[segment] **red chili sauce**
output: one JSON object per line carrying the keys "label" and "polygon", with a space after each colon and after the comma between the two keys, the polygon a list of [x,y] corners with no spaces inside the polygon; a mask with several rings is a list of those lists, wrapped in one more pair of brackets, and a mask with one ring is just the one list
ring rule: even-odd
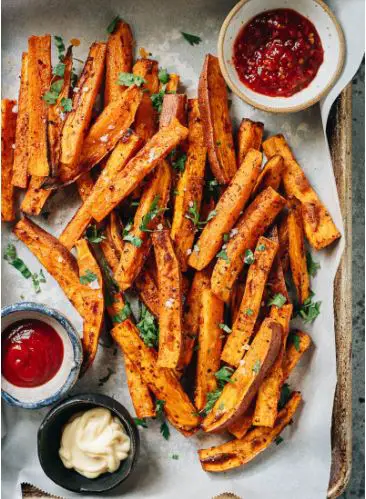
{"label": "red chili sauce", "polygon": [[2,373],[6,380],[15,385],[21,387],[36,387],[42,385],[54,377],[60,368],[63,360],[64,352],[63,342],[57,332],[49,325],[39,320],[30,319],[16,322],[7,328],[2,334]]}
{"label": "red chili sauce", "polygon": [[291,9],[279,9],[260,13],[241,29],[234,43],[233,56],[233,61],[239,77],[242,82],[253,91],[262,94],[275,97],[289,97],[307,87],[315,77],[324,57],[324,53],[319,35],[315,27],[308,19]]}

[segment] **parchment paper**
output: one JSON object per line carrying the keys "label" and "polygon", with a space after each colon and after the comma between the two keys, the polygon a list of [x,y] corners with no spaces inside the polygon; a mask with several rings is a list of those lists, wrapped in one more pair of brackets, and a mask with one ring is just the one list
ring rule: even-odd
{"label": "parchment paper", "polygon": [[[141,430],[141,454],[136,470],[127,482],[109,495],[117,497],[162,499],[181,498],[209,498],[225,491],[235,493],[245,499],[325,499],[328,484],[331,458],[330,428],[336,373],[333,310],[333,281],[344,245],[343,238],[334,247],[316,254],[314,258],[322,265],[312,284],[317,300],[322,301],[321,314],[312,326],[304,328],[311,334],[314,344],[290,380],[291,387],[302,391],[304,402],[292,425],[283,432],[284,442],[278,446],[274,445],[245,468],[217,475],[202,472],[196,453],[197,449],[215,444],[221,438],[200,434],[187,440],[172,428],[170,441],[165,441],[160,434],[158,422],[150,422],[148,430]],[[141,1],[94,0],[82,1],[35,0],[31,1],[8,0],[3,3],[3,96],[17,98],[21,52],[27,48],[27,37],[31,34],[53,33],[63,36],[66,41],[77,36],[82,42],[75,56],[84,58],[91,41],[107,38],[105,28],[117,13],[132,25],[138,47],[144,47],[170,71],[178,72],[190,96],[195,96],[198,78],[205,52],[216,53],[216,41],[221,23],[235,1],[188,0],[183,2],[159,0]],[[322,103],[323,113],[321,117],[320,106],[292,115],[274,115],[256,111],[232,96],[232,114],[236,127],[243,116],[265,122],[266,134],[284,133],[312,184],[329,210],[339,229],[343,229],[334,177],[324,130],[329,108],[336,94]],[[58,487],[44,475],[38,462],[36,436],[39,423],[48,410],[28,411],[5,406],[3,410],[3,426],[6,433],[2,447],[2,490],[5,498],[21,498],[20,483],[28,482],[50,493],[69,498],[78,497]],[[100,347],[96,361],[86,377],[77,384],[72,393],[93,392],[107,393],[122,402],[133,414],[120,353],[113,347]],[[24,280],[15,270],[4,262],[2,294],[3,306],[25,299],[45,303],[58,309],[68,316],[81,332],[81,320],[52,277],[46,273],[47,283],[42,286],[42,294],[34,294],[29,282]],[[329,2],[339,17],[347,23],[343,25],[348,43],[352,40],[352,52],[347,54],[347,64],[337,94],[355,73],[363,51],[362,1],[355,0],[344,2]],[[51,213],[47,221],[40,217],[36,221],[58,236],[80,202],[72,186],[52,197],[46,209]],[[15,242],[19,255],[34,272],[41,267],[35,257],[19,242]],[[181,37],[180,30],[199,35],[203,41],[199,46],[191,47]],[[7,226],[3,231],[3,245],[14,240]],[[107,374],[109,366],[115,372],[102,387],[98,381]],[[180,455],[178,460],[171,459],[171,453]]]}

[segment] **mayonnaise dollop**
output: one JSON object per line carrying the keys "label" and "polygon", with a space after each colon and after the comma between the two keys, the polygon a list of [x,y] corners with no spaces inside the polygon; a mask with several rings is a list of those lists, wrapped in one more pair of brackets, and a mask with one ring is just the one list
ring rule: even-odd
{"label": "mayonnaise dollop", "polygon": [[96,478],[103,473],[108,472],[113,472],[117,470],[121,461],[127,458],[130,447],[130,439],[125,432],[122,423],[118,418],[113,416],[110,410],[103,408],[94,408],[82,413],[75,414],[65,426],[62,433],[61,443],[59,451],[59,455],[63,463],[66,468],[72,468],[82,475],[88,478]]}

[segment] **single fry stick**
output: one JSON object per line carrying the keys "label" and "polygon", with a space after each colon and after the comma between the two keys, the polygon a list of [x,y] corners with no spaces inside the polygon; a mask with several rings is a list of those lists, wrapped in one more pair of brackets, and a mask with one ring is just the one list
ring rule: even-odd
{"label": "single fry stick", "polygon": [[278,249],[278,243],[264,237],[260,237],[258,241],[254,255],[254,262],[250,265],[248,273],[243,297],[236,320],[233,325],[231,334],[229,335],[222,353],[221,359],[225,362],[233,366],[238,366],[243,356],[254,331],[254,327],[261,307],[262,299],[267,279],[275,256]]}
{"label": "single fry stick", "polygon": [[278,231],[279,245],[280,245],[278,253],[282,266],[284,274],[289,270],[289,253],[288,249],[289,247],[288,236],[288,232],[287,213],[282,213],[280,219],[278,226]]}
{"label": "single fry stick", "polygon": [[231,319],[232,323],[235,323],[235,321],[238,316],[239,311],[240,309],[240,305],[242,301],[244,293],[245,287],[245,283],[238,280],[235,282],[230,298]]}
{"label": "single fry stick", "polygon": [[114,274],[118,266],[119,260],[117,253],[117,251],[112,242],[108,239],[105,239],[101,241],[99,245],[102,252],[106,261],[112,272]]}
{"label": "single fry stick", "polygon": [[208,149],[208,156],[212,172],[220,183],[227,184],[235,174],[236,166],[235,152],[232,133],[232,126],[229,114],[227,88],[225,81],[221,73],[218,58],[207,53],[199,80],[198,91],[199,108],[202,121],[206,145]]}
{"label": "single fry stick", "polygon": [[144,93],[141,103],[137,111],[134,123],[134,131],[146,142],[150,140],[157,130],[157,114],[151,99],[151,95],[157,93],[159,89],[158,68],[158,62],[150,59],[138,59],[133,67],[133,74],[139,76],[145,80],[145,82],[142,86]]}
{"label": "single fry stick", "polygon": [[269,446],[291,421],[302,399],[300,392],[294,392],[285,406],[279,413],[274,428],[259,427],[250,431],[241,439],[229,441],[219,446],[200,450],[198,452],[202,467],[205,471],[216,472],[226,471],[248,463]]}
{"label": "single fry stick", "polygon": [[216,256],[223,242],[224,235],[229,233],[234,226],[251,194],[253,188],[260,172],[260,168],[262,160],[262,154],[258,151],[251,149],[246,156],[240,167],[235,174],[227,188],[219,200],[215,208],[216,215],[207,223],[197,242],[198,247],[203,249],[201,251],[192,253],[189,258],[189,265],[199,270],[207,266],[212,259]]}
{"label": "single fry stick", "polygon": [[140,297],[146,306],[155,317],[159,317],[159,291],[156,283],[152,274],[148,268],[144,268],[140,273],[135,282],[136,287],[139,293]]}
{"label": "single fry stick", "polygon": [[286,204],[286,200],[270,187],[261,192],[248,207],[239,221],[236,226],[237,232],[229,241],[225,249],[226,259],[219,258],[214,268],[211,283],[213,292],[224,301],[228,303],[233,285],[244,264],[244,256],[247,249],[253,250],[258,239],[273,221],[277,215]]}
{"label": "single fry stick", "polygon": [[289,242],[289,255],[291,271],[297,294],[298,301],[301,305],[309,296],[310,292],[310,281],[307,266],[305,245],[303,227],[303,220],[301,214],[301,207],[300,202],[295,198],[290,199],[290,210],[287,218]]}
{"label": "single fry stick", "polygon": [[173,120],[169,126],[165,127],[155,134],[147,144],[143,147],[118,175],[113,178],[109,179],[107,168],[103,170],[101,175],[98,180],[97,184],[102,177],[102,182],[107,181],[107,186],[98,193],[91,208],[91,215],[99,222],[105,218],[110,212],[116,206],[134,190],[148,173],[154,169],[161,160],[167,156],[172,149],[187,137],[188,132],[187,128],[183,127],[177,120]]}
{"label": "single fry stick", "polygon": [[16,127],[17,113],[13,112],[13,109],[16,104],[16,100],[2,99],[1,104],[2,104],[1,113],[2,111],[1,132],[2,143],[1,154],[1,215],[2,221],[7,222],[15,220],[14,191],[14,187],[12,183],[13,171],[14,149]]}
{"label": "single fry stick", "polygon": [[228,427],[228,431],[238,439],[243,438],[252,427],[254,410],[255,408],[255,400],[250,406],[248,410],[241,416],[232,424]]}
{"label": "single fry stick", "polygon": [[182,279],[178,261],[175,254],[169,234],[168,230],[155,231],[152,236],[156,261],[158,277],[159,299],[160,304],[159,311],[159,349],[158,364],[160,367],[177,368],[179,363],[182,350],[182,343],[183,339],[182,330]]}
{"label": "single fry stick", "polygon": [[286,304],[279,308],[274,305],[271,309],[270,317],[282,326],[282,345],[278,355],[270,371],[263,382],[258,391],[253,421],[253,426],[260,426],[273,427],[277,418],[278,408],[278,403],[280,398],[281,388],[283,384],[283,364],[285,353],[287,338],[289,331],[293,308],[292,304]]}
{"label": "single fry stick", "polygon": [[94,186],[94,182],[90,172],[87,172],[83,174],[76,180],[77,188],[81,199],[84,203],[87,200],[90,195],[92,191]]}
{"label": "single fry stick", "polygon": [[259,151],[261,148],[264,126],[264,124],[260,122],[254,122],[249,119],[242,119],[238,132],[237,140],[238,144],[238,152],[237,157],[239,166],[243,161],[249,149],[255,149]]}
{"label": "single fry stick", "polygon": [[37,176],[48,176],[50,172],[50,167],[48,159],[48,134],[47,130],[48,124],[48,107],[43,97],[46,92],[49,91],[51,82],[51,38],[49,34],[44,36],[31,36],[28,40],[28,76],[29,80],[28,89],[29,115],[29,125],[28,148],[29,152],[28,163],[28,168],[29,174]]}
{"label": "single fry stick", "polygon": [[120,256],[124,249],[124,243],[122,235],[123,229],[122,223],[120,218],[116,211],[112,211],[110,215],[109,225],[110,235],[114,246],[119,254]]}
{"label": "single fry stick", "polygon": [[300,331],[296,331],[290,335],[289,340],[291,339],[293,341],[287,343],[286,352],[284,360],[283,369],[283,381],[287,381],[286,380],[301,358],[304,353],[305,353],[312,343],[311,338],[307,333]]}
{"label": "single fry stick", "polygon": [[162,110],[160,115],[159,124],[159,128],[169,125],[173,117],[175,117],[179,120],[182,125],[186,126],[186,107],[187,99],[186,94],[165,94],[163,99]]}
{"label": "single fry stick", "polygon": [[[125,241],[115,278],[121,290],[125,290],[131,287],[142,268],[150,251],[151,245],[150,231],[154,230],[161,221],[162,217],[157,215],[148,223],[146,227],[143,227],[144,221],[151,211],[157,210],[157,213],[163,213],[167,206],[169,198],[171,179],[171,174],[169,166],[166,161],[162,161],[156,168],[152,174],[150,180],[144,189],[140,202],[135,215],[133,226],[129,233],[130,241]],[[155,208],[152,207],[156,204]]]}
{"label": "single fry stick", "polygon": [[129,319],[114,328],[111,333],[117,343],[136,368],[140,373],[144,381],[149,387],[158,399],[165,401],[164,409],[169,420],[177,429],[187,436],[191,435],[200,423],[200,418],[196,415],[196,411],[172,370],[165,368],[159,366],[157,362],[157,353],[151,348],[147,347],[140,337],[137,329]]}
{"label": "single fry stick", "polygon": [[199,213],[201,204],[207,151],[204,141],[202,123],[199,112],[198,99],[190,99],[188,102],[188,127],[189,131],[188,138],[187,157],[184,170],[177,183],[177,193],[175,197],[173,218],[171,232],[171,237],[175,244],[175,248],[177,256],[180,262],[182,271],[186,271],[188,267],[187,261],[195,236],[195,228],[191,220],[186,217],[190,205],[195,206]]}
{"label": "single fry stick", "polygon": [[[277,294],[281,294],[285,297],[288,302],[290,301],[288,293],[284,274],[280,256],[280,245],[279,249],[276,254],[267,282],[267,291],[266,295],[273,296]],[[269,233],[267,237],[272,240],[279,244],[278,227],[274,225]]]}
{"label": "single fry stick", "polygon": [[253,198],[266,188],[270,186],[275,190],[278,190],[281,182],[282,177],[282,173],[284,169],[284,163],[282,157],[278,155],[271,157],[265,165],[258,178],[252,194]]}
{"label": "single fry stick", "polygon": [[[173,73],[169,73],[169,80],[167,84],[166,85],[165,91],[168,92],[176,93],[178,91],[180,82],[180,76],[177,74]],[[163,85],[161,82],[159,88],[161,90]]]}
{"label": "single fry stick", "polygon": [[266,140],[263,144],[263,148],[267,157],[270,158],[278,154],[284,158],[285,168],[283,174],[283,180],[287,196],[294,196],[301,202],[303,223],[306,236],[310,244],[317,250],[323,249],[332,243],[341,236],[326,208],[315,193],[300,166],[297,162],[283,135],[276,135]]}
{"label": "single fry stick", "polygon": [[40,177],[32,176],[29,183],[28,188],[22,201],[20,208],[22,212],[33,216],[37,216],[41,213],[44,206],[47,200],[53,191],[44,189],[41,186],[44,180],[44,177]]}
{"label": "single fry stick", "polygon": [[118,84],[118,80],[119,74],[125,72],[130,73],[132,68],[133,52],[133,38],[130,26],[122,20],[119,20],[116,24],[114,31],[108,38],[106,54],[106,73],[105,80],[104,105],[106,106],[111,102],[118,100],[121,96],[126,87]]}
{"label": "single fry stick", "polygon": [[18,100],[18,113],[16,125],[13,171],[12,184],[16,187],[24,189],[27,187],[28,179],[28,166],[29,156],[28,147],[29,125],[29,116],[28,93],[29,86],[28,69],[28,53],[24,52],[22,55],[22,59],[20,85]]}
{"label": "single fry stick", "polygon": [[198,340],[199,350],[198,348],[196,379],[195,398],[195,406],[200,411],[204,409],[207,401],[207,393],[216,390],[217,386],[217,379],[214,375],[220,366],[220,359],[222,344],[222,331],[218,325],[223,322],[224,304],[208,289],[204,289],[201,299],[202,306]]}

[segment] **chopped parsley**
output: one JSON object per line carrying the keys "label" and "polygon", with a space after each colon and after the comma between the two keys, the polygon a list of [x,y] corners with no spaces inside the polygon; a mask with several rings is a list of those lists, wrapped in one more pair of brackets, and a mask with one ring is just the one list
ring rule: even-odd
{"label": "chopped parsley", "polygon": [[244,311],[244,314],[247,316],[252,316],[254,313],[252,309],[248,308]]}
{"label": "chopped parsley", "polygon": [[162,420],[160,427],[160,432],[164,438],[164,439],[168,440],[170,436],[170,431],[165,419],[164,407],[166,402],[163,400],[157,399],[156,402],[156,408],[155,406],[156,413],[156,417]]}
{"label": "chopped parsley", "polygon": [[298,353],[299,352],[300,352],[301,345],[300,347],[301,340],[300,342],[300,336],[295,332],[291,332],[288,338],[289,343],[294,345],[294,346]]}
{"label": "chopped parsley", "polygon": [[154,109],[159,113],[161,113],[164,96],[166,92],[166,84],[163,84],[161,90],[158,92],[150,96]]}
{"label": "chopped parsley", "polygon": [[220,196],[221,190],[219,182],[215,179],[212,179],[205,182],[206,198],[207,194],[215,199],[216,202],[218,200]]}
{"label": "chopped parsley", "polygon": [[146,82],[141,76],[135,75],[132,73],[124,72],[120,72],[118,78],[117,83],[122,86],[126,86],[128,87],[134,85],[134,84],[139,87]]}
{"label": "chopped parsley", "polygon": [[37,294],[41,292],[41,289],[40,284],[42,283],[46,283],[46,279],[45,277],[42,269],[40,269],[39,274],[34,273],[32,276],[31,275],[33,287],[34,289]]}
{"label": "chopped parsley", "polygon": [[166,69],[165,68],[161,68],[158,74],[159,81],[163,84],[167,84],[169,82],[170,78],[170,77]]}
{"label": "chopped parsley", "polygon": [[317,318],[320,313],[320,309],[321,303],[320,301],[316,302],[313,301],[314,293],[310,291],[310,296],[304,301],[302,305],[298,306],[297,310],[295,315],[299,315],[303,320],[307,324],[311,323]]}
{"label": "chopped parsley", "polygon": [[144,428],[148,428],[148,426],[147,422],[145,418],[138,418],[136,417],[132,419],[134,420],[134,421],[137,426],[140,426]]}
{"label": "chopped parsley", "polygon": [[221,259],[227,262],[229,262],[230,261],[226,251],[223,248],[221,251],[216,254],[216,257]]}
{"label": "chopped parsley", "polygon": [[264,251],[266,248],[267,247],[263,244],[261,244],[257,246],[256,250],[259,251]]}
{"label": "chopped parsley", "polygon": [[65,68],[65,64],[61,62],[60,61],[53,69],[53,74],[62,78],[64,77]]}
{"label": "chopped parsley", "polygon": [[215,376],[219,382],[220,385],[225,384],[232,381],[231,377],[234,371],[234,369],[228,366],[222,366],[215,374]]}
{"label": "chopped parsley", "polygon": [[211,411],[216,402],[219,398],[222,392],[222,388],[218,388],[212,392],[208,392],[206,398],[206,404],[204,408],[201,412],[201,414],[205,416],[206,415]]}
{"label": "chopped parsley", "polygon": [[124,306],[121,311],[116,314],[112,317],[112,322],[115,323],[121,323],[125,321],[131,314],[131,308],[129,302],[126,302]]}
{"label": "chopped parsley", "polygon": [[101,242],[106,238],[101,230],[97,229],[96,225],[91,225],[87,228],[86,233],[86,238],[89,242],[97,244]]}
{"label": "chopped parsley", "polygon": [[225,233],[223,236],[223,240],[225,243],[228,242],[229,238],[230,238],[229,234]]}
{"label": "chopped parsley", "polygon": [[140,226],[140,230],[144,232],[153,232],[148,227],[151,221],[156,218],[159,214],[165,211],[165,208],[159,208],[158,204],[159,202],[160,196],[158,195],[156,196],[155,196],[150,206],[150,208],[148,212],[143,217]]}
{"label": "chopped parsley", "polygon": [[63,61],[65,49],[65,45],[63,41],[62,37],[58,36],[54,36],[54,42],[58,52],[58,56],[60,61]]}
{"label": "chopped parsley", "polygon": [[129,222],[125,227],[123,231],[123,240],[129,242],[134,246],[137,247],[141,247],[142,243],[142,241],[139,237],[129,233],[132,227],[132,222]]}
{"label": "chopped parsley", "polygon": [[287,403],[290,400],[291,396],[291,390],[288,384],[286,383],[284,383],[284,384],[282,387],[278,404],[278,410],[281,410]]}
{"label": "chopped parsley", "polygon": [[141,311],[140,320],[137,324],[137,328],[139,329],[140,335],[142,339],[147,346],[156,348],[158,347],[159,331],[155,321],[155,317],[151,313],[144,304],[141,304]]}
{"label": "chopped parsley", "polygon": [[119,20],[121,20],[120,16],[117,15],[111,22],[107,27],[107,29],[106,29],[109,34],[112,34],[114,31]]}
{"label": "chopped parsley", "polygon": [[183,172],[185,168],[185,163],[187,158],[186,154],[182,154],[182,155],[178,157],[175,161],[172,161],[172,166],[175,170],[179,172]]}
{"label": "chopped parsley", "polygon": [[230,334],[232,330],[230,327],[223,323],[220,323],[219,326],[220,330],[221,328],[225,333]]}
{"label": "chopped parsley", "polygon": [[245,252],[244,259],[244,263],[249,265],[253,264],[255,260],[253,252],[249,249],[248,248]]}
{"label": "chopped parsley", "polygon": [[85,272],[85,274],[79,278],[81,284],[86,285],[90,283],[95,281],[97,279],[97,275],[88,269]]}
{"label": "chopped parsley", "polygon": [[261,366],[261,363],[259,359],[257,359],[253,366],[252,371],[253,373],[258,374],[260,370]]}
{"label": "chopped parsley", "polygon": [[17,257],[16,247],[12,244],[8,244],[4,254],[4,258],[6,261],[20,272],[24,278],[29,279],[32,275],[31,271],[29,269],[23,261],[23,260]]}
{"label": "chopped parsley", "polygon": [[202,40],[200,37],[195,35],[184,32],[181,32],[182,35],[185,40],[192,46],[198,45]]}
{"label": "chopped parsley", "polygon": [[168,424],[165,422],[167,421],[163,421],[160,426],[160,432],[165,440],[169,440],[170,434],[170,432]]}
{"label": "chopped parsley", "polygon": [[48,105],[52,105],[56,104],[57,100],[62,89],[64,83],[64,79],[59,79],[51,84],[50,89],[50,90],[45,93],[42,97],[42,98]]}
{"label": "chopped parsley", "polygon": [[65,98],[65,97],[61,99],[61,105],[63,109],[64,112],[71,112],[72,110],[72,99],[70,98]]}
{"label": "chopped parsley", "polygon": [[284,440],[281,436],[277,436],[275,439],[275,441],[276,445],[280,445]]}
{"label": "chopped parsley", "polygon": [[179,460],[179,455],[174,453],[170,455],[170,458],[174,460]]}
{"label": "chopped parsley", "polygon": [[280,308],[285,304],[287,300],[285,296],[280,293],[276,293],[267,303],[268,307],[269,306],[273,305],[279,308]]}
{"label": "chopped parsley", "polygon": [[315,276],[320,268],[321,267],[319,263],[314,261],[310,252],[307,252],[306,255],[307,267],[308,273],[311,277],[315,277]]}

